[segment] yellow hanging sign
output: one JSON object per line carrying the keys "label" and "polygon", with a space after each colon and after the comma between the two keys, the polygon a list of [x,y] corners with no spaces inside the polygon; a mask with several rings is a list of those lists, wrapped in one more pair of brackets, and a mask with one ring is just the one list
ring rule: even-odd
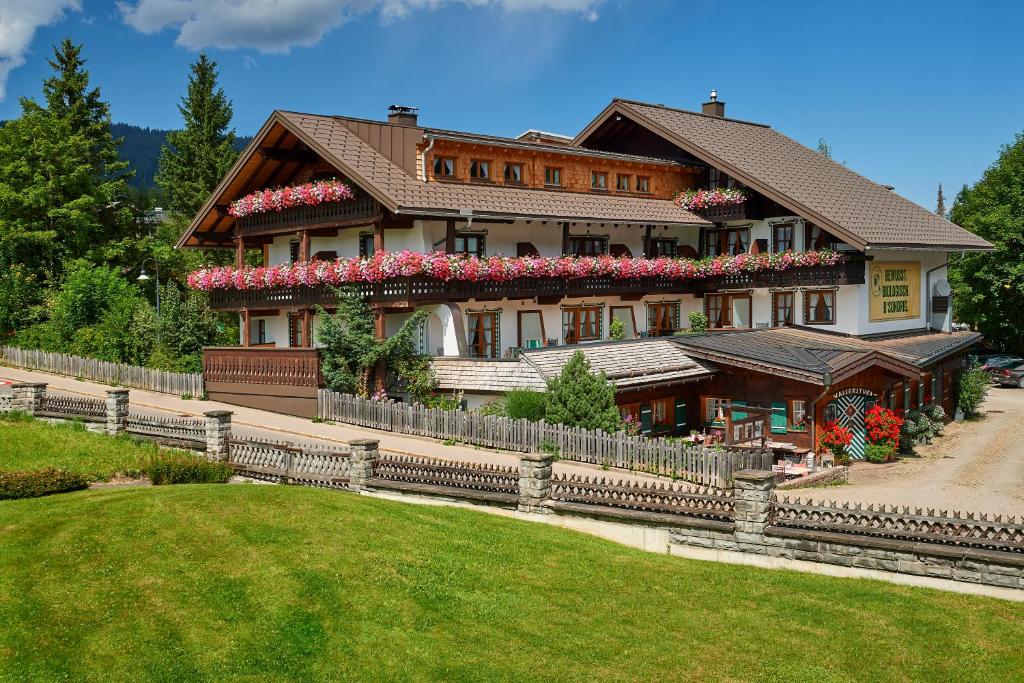
{"label": "yellow hanging sign", "polygon": [[918,318],[920,315],[921,291],[920,262],[871,262],[869,268],[869,318],[871,322]]}

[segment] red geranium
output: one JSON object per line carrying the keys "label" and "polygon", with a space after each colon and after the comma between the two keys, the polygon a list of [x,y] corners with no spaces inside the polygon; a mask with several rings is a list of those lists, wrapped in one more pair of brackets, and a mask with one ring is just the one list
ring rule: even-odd
{"label": "red geranium", "polygon": [[852,431],[836,422],[832,421],[825,424],[821,435],[819,438],[819,448],[830,450],[838,455],[837,450],[841,451],[851,444],[853,439]]}
{"label": "red geranium", "polygon": [[882,444],[890,446],[895,449],[898,444],[900,432],[904,421],[891,410],[880,405],[875,405],[866,412],[865,419],[865,424],[867,431],[867,441],[871,444]]}

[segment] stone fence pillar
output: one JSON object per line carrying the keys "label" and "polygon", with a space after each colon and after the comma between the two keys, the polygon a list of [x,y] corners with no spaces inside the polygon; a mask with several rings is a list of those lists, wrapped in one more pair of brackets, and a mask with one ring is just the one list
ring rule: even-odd
{"label": "stone fence pillar", "polygon": [[770,521],[770,508],[776,481],[774,472],[759,470],[742,470],[734,473],[735,539],[741,550],[750,552],[765,553],[764,532]]}
{"label": "stone fence pillar", "polygon": [[11,410],[25,413],[29,415],[33,415],[41,409],[42,403],[46,393],[47,383],[17,383],[11,385]]}
{"label": "stone fence pillar", "polygon": [[111,436],[116,436],[125,432],[127,424],[127,418],[129,410],[129,389],[119,389],[106,390],[106,433]]}
{"label": "stone fence pillar", "polygon": [[205,411],[206,452],[207,458],[213,460],[229,460],[228,443],[231,431],[231,421],[232,411]]}
{"label": "stone fence pillar", "polygon": [[553,456],[546,453],[528,453],[520,457],[519,472],[519,499],[518,508],[519,512],[546,513],[551,511],[542,504],[550,498]]}
{"label": "stone fence pillar", "polygon": [[354,491],[360,491],[366,488],[368,480],[373,477],[375,464],[379,456],[379,440],[373,439],[358,439],[349,442],[350,450],[350,489]]}

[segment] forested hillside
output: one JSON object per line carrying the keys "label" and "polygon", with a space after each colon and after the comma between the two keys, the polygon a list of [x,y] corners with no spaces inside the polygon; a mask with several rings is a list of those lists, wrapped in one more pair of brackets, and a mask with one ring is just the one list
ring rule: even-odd
{"label": "forested hillside", "polygon": [[[131,186],[140,189],[148,189],[155,186],[154,178],[161,148],[165,143],[168,130],[144,127],[123,123],[115,123],[110,126],[113,137],[122,139],[120,150],[120,157],[129,163],[131,168],[135,170],[135,176],[128,182]],[[235,146],[241,150],[251,141],[251,137],[237,137]]]}

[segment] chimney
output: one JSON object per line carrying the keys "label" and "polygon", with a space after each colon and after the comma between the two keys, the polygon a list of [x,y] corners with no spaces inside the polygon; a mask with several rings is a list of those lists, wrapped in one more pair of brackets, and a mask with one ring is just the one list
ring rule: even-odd
{"label": "chimney", "polygon": [[718,95],[717,90],[712,89],[710,93],[710,97],[709,101],[702,104],[702,113],[709,116],[724,117],[725,113],[725,103],[717,101]]}
{"label": "chimney", "polygon": [[388,108],[388,123],[409,126],[417,126],[418,108],[416,107],[397,105],[392,104]]}

